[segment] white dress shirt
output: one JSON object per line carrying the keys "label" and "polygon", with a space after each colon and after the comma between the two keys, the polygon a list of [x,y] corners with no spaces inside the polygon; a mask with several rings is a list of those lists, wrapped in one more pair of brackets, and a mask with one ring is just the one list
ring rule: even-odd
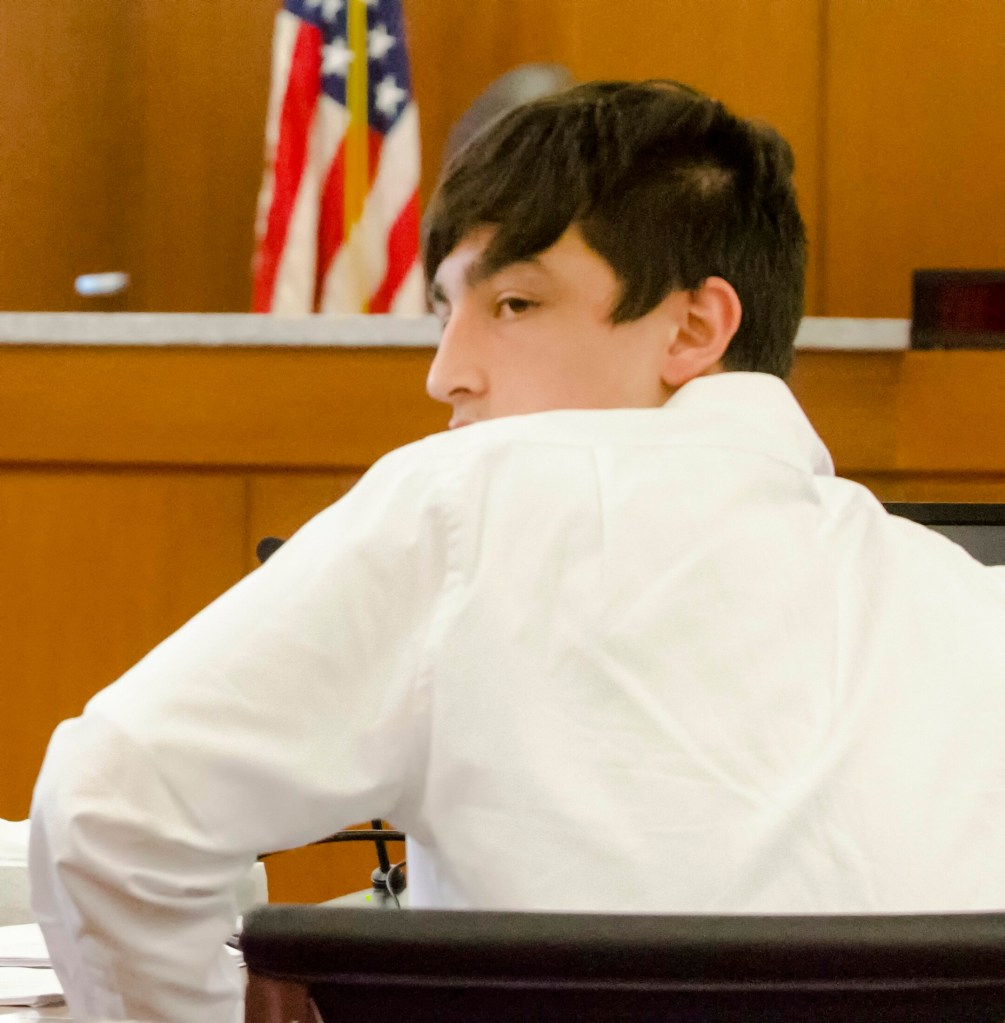
{"label": "white dress shirt", "polygon": [[355,821],[385,816],[407,832],[411,906],[617,911],[755,912],[900,911],[1005,908],[1005,577],[926,528],[889,516],[867,489],[834,477],[829,456],[783,382],[758,374],[730,373],[693,380],[660,409],[553,412],[503,419],[432,437],[386,456],[346,497],[311,521],[268,562],[204,611],[56,731],[36,789],[32,857],[35,906],[75,1014],[188,1023],[237,1019],[239,979],[221,949],[234,915],[232,887],[256,852],[307,843]]}

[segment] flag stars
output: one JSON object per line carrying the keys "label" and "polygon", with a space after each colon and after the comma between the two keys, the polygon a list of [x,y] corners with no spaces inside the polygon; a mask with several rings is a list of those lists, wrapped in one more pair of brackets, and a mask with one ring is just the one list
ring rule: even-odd
{"label": "flag stars", "polygon": [[390,120],[397,115],[398,109],[407,96],[407,92],[399,87],[393,75],[388,75],[377,85],[374,106]]}
{"label": "flag stars", "polygon": [[344,8],[345,5],[344,0],[306,0],[306,7],[310,10],[316,10],[320,8],[323,21],[329,23],[333,23],[338,15]]}
{"label": "flag stars", "polygon": [[354,56],[353,52],[347,45],[345,38],[337,37],[322,48],[322,63],[321,72],[323,76],[337,75],[343,78],[347,77],[349,68]]}
{"label": "flag stars", "polygon": [[397,42],[396,37],[389,34],[384,24],[380,24],[368,32],[368,55],[371,60],[382,60]]}

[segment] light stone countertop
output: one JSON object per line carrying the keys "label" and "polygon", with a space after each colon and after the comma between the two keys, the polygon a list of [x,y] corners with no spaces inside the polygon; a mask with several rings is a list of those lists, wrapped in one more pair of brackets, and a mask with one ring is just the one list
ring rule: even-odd
{"label": "light stone countertop", "polygon": [[[384,315],[317,315],[294,317],[249,314],[143,313],[0,313],[0,345],[9,344],[199,346],[306,347],[433,347],[437,342],[440,328],[436,317],[400,317]],[[808,317],[803,320],[795,345],[798,349],[901,350],[908,348],[910,321],[901,319],[870,319]]]}

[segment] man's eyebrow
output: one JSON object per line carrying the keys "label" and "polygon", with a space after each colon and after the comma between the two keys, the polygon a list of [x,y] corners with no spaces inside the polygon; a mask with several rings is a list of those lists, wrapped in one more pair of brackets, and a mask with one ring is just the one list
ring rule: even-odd
{"label": "man's eyebrow", "polygon": [[[495,265],[484,260],[475,261],[468,267],[465,273],[465,282],[468,287],[474,287],[492,277],[496,274],[508,269],[519,267],[529,267],[547,274],[548,271],[537,254],[526,258],[518,259],[499,265]],[[440,282],[435,277],[427,289],[428,298],[430,305],[449,305],[449,300]]]}
{"label": "man's eyebrow", "polygon": [[493,262],[482,259],[475,262],[469,267],[465,275],[468,286],[472,287],[506,270],[522,267],[527,267],[547,273],[547,269],[541,261],[538,253],[524,258],[516,259],[498,265]]}

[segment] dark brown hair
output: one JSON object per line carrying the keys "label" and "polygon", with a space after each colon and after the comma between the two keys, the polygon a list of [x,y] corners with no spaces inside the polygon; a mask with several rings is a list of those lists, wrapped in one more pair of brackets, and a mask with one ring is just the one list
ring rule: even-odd
{"label": "dark brown hair", "polygon": [[738,291],[743,319],[723,359],[726,369],[763,371],[784,377],[791,367],[794,339],[803,311],[806,240],[792,181],[793,160],[790,146],[769,126],[736,117],[716,101],[674,81],[588,83],[518,107],[485,128],[447,164],[423,224],[423,259],[427,280],[431,282],[440,263],[469,232],[485,225],[496,227],[479,269],[488,274],[548,249],[572,224],[579,228],[587,244],[611,266],[622,284],[620,299],[611,313],[613,323],[629,321],[649,313],[670,291],[697,289],[710,275],[724,278]]}

